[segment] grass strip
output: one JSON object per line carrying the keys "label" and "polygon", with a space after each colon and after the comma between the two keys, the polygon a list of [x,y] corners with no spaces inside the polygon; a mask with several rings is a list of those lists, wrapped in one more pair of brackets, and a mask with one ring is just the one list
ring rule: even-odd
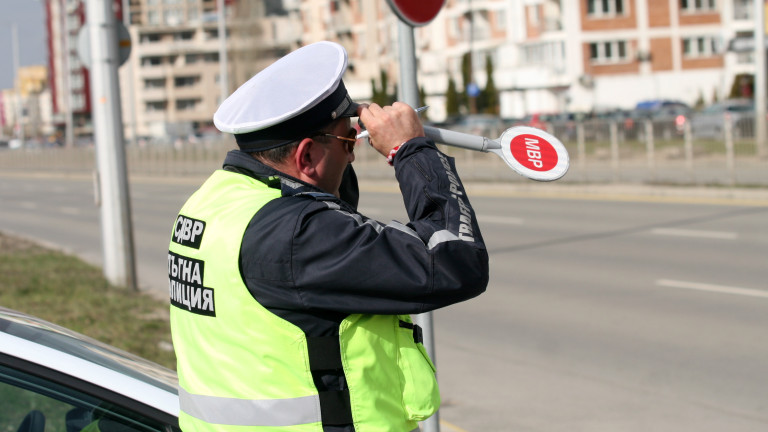
{"label": "grass strip", "polygon": [[73,256],[45,248],[30,241],[0,233],[0,305],[44,319],[145,358],[175,370],[175,356],[172,349],[167,304],[145,294],[110,285],[104,277],[100,268],[88,264]]}

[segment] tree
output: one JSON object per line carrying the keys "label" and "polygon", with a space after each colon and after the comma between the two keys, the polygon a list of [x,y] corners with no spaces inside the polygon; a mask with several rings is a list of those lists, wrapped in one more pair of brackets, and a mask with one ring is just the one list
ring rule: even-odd
{"label": "tree", "polygon": [[[380,81],[381,87],[377,89],[376,85],[375,80],[371,79],[372,93],[372,102],[380,105],[381,106],[390,105],[396,100],[396,96],[392,95],[388,93],[388,75],[386,71],[382,70],[380,72]],[[395,95],[397,94],[396,87],[395,88]]]}
{"label": "tree", "polygon": [[694,108],[697,111],[703,109],[706,104],[702,90],[699,90],[699,95],[695,103]]}
{"label": "tree", "polygon": [[460,111],[460,96],[457,90],[455,82],[451,76],[448,81],[448,87],[446,93],[446,112],[449,117],[458,115]]}
{"label": "tree", "polygon": [[465,53],[462,58],[461,70],[463,82],[463,88],[460,93],[460,98],[459,102],[460,106],[468,107],[471,114],[475,112],[473,108],[474,102],[474,98],[470,98],[467,93],[467,86],[473,82],[472,71],[472,62],[471,53]]}
{"label": "tree", "polygon": [[482,112],[490,114],[498,114],[500,110],[499,107],[499,98],[493,77],[493,71],[494,69],[492,60],[490,56],[486,56],[486,72],[487,76],[486,87],[481,93],[481,103],[478,104],[478,109]]}

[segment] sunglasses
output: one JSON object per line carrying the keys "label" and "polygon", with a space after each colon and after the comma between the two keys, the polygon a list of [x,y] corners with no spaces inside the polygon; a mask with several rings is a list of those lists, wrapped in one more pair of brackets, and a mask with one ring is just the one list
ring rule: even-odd
{"label": "sunglasses", "polygon": [[353,152],[357,140],[356,135],[357,137],[357,132],[355,128],[350,128],[347,136],[340,136],[326,133],[318,134],[321,136],[332,137],[340,140],[346,144],[346,148],[348,153]]}

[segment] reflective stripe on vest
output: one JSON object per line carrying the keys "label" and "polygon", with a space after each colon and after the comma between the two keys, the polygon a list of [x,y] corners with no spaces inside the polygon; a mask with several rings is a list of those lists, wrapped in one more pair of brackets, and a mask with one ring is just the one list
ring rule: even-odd
{"label": "reflective stripe on vest", "polygon": [[290,426],[321,422],[319,397],[315,395],[288,399],[274,399],[252,400],[191,394],[179,386],[180,407],[183,411],[192,416],[212,424],[243,426]]}

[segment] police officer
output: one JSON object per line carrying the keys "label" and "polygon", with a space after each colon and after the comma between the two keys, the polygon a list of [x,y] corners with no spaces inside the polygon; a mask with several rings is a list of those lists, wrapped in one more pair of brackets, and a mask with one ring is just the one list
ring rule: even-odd
{"label": "police officer", "polygon": [[[413,108],[400,102],[386,107],[357,105],[350,98],[341,78],[347,66],[347,53],[338,43],[320,42],[297,49],[254,76],[224,101],[213,117],[219,130],[234,134],[239,150],[229,151],[223,165],[186,201],[174,225],[168,258],[172,335],[178,361],[181,428],[185,431],[409,432],[438,409],[440,400],[433,366],[422,344],[420,331],[407,314],[426,312],[475,297],[484,291],[488,281],[488,257],[474,213],[452,161],[427,138]],[[371,145],[394,166],[410,222],[384,225],[357,212],[357,185],[353,170],[355,134],[350,118],[358,116],[370,132]]]}

